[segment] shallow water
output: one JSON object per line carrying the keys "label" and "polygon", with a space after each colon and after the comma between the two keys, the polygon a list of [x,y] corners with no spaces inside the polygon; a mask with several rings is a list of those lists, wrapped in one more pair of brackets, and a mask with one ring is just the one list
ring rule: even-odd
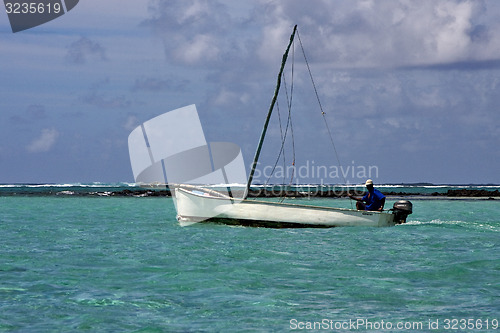
{"label": "shallow water", "polygon": [[[360,324],[356,329],[368,331],[401,331],[395,328],[397,323],[417,323],[416,331],[444,331],[447,319],[472,319],[483,322],[482,331],[493,331],[494,320],[500,321],[500,206],[496,200],[414,200],[414,211],[407,224],[389,228],[277,229],[233,227],[211,224],[181,228],[175,220],[175,211],[171,198],[15,196],[0,198],[0,222],[2,245],[0,252],[0,330],[18,332],[118,331],[161,332],[256,332],[299,330],[310,325],[336,332],[335,325],[355,321]],[[350,207],[349,200],[314,199],[306,203]],[[437,323],[439,330],[430,330],[429,323]],[[389,330],[380,326],[382,322],[393,327]]]}

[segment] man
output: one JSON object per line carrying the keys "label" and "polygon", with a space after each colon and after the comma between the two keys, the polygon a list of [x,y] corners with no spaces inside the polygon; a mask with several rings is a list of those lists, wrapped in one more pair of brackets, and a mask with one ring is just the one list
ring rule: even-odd
{"label": "man", "polygon": [[362,198],[357,198],[353,196],[349,193],[348,195],[351,199],[356,200],[356,208],[359,210],[382,211],[385,203],[385,196],[381,192],[374,188],[372,179],[368,179],[365,184],[368,191]]}

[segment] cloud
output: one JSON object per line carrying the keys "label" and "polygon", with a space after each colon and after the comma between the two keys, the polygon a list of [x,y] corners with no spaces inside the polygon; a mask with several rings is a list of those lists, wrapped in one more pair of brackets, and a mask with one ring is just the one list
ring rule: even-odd
{"label": "cloud", "polygon": [[249,94],[243,92],[237,91],[239,92],[230,91],[223,87],[214,97],[214,98],[211,102],[216,106],[225,106],[234,107],[235,105],[244,104],[248,102],[251,98]]}
{"label": "cloud", "polygon": [[53,147],[56,141],[59,136],[59,132],[55,129],[43,129],[39,137],[34,139],[26,148],[27,151],[33,153],[47,152]]}
{"label": "cloud", "polygon": [[312,57],[336,67],[388,67],[426,65],[499,59],[500,49],[500,33],[495,18],[488,21],[485,15],[489,6],[495,6],[492,2],[474,1],[402,1],[315,1],[314,6],[299,0],[270,3],[265,14],[264,38],[260,46],[260,55],[265,57],[266,51],[274,50],[274,41],[284,38],[291,25],[297,23],[301,34],[309,45],[322,45],[313,50]]}
{"label": "cloud", "polygon": [[88,60],[90,58],[96,59],[104,61],[107,60],[105,49],[97,42],[95,42],[85,37],[81,37],[80,39],[74,42],[69,46],[67,51],[66,58],[67,62],[77,65],[85,64]]}
{"label": "cloud", "polygon": [[32,104],[27,107],[27,108],[26,112],[28,117],[33,120],[39,120],[47,118],[46,111],[44,105],[36,104]]}
{"label": "cloud", "polygon": [[108,96],[104,93],[99,92],[95,91],[92,91],[87,94],[81,97],[80,99],[83,103],[99,107],[99,108],[118,109],[129,108],[133,103],[124,96]]}
{"label": "cloud", "polygon": [[[242,13],[240,9],[241,5],[228,1],[204,0],[177,0],[171,1],[157,0],[150,7],[151,17],[143,21],[142,25],[148,27],[163,40],[165,53],[168,60],[177,64],[191,66],[208,65],[224,65],[234,52],[244,55],[245,45],[248,38],[236,33],[246,26],[247,19],[241,17]],[[247,33],[252,30],[246,29]],[[242,6],[248,7],[248,4]]]}
{"label": "cloud", "polygon": [[137,116],[131,114],[131,115],[128,116],[124,124],[123,123],[123,128],[127,130],[131,131],[137,127],[140,123],[139,118],[138,120]]}
{"label": "cloud", "polygon": [[160,91],[167,90],[171,88],[172,84],[170,81],[162,79],[152,78],[139,78],[141,79],[136,79],[132,88],[133,91]]}
{"label": "cloud", "polygon": [[25,112],[24,115],[15,115],[10,117],[9,119],[12,123],[21,124],[26,124],[34,121],[38,121],[43,120],[47,118],[46,110],[44,105],[36,104],[32,104],[27,107]]}
{"label": "cloud", "polygon": [[135,80],[134,84],[131,91],[147,91],[151,92],[168,91],[173,91],[171,90],[177,91],[181,90],[189,83],[187,80],[183,79],[176,80],[172,79],[165,79],[150,77],[143,77]]}
{"label": "cloud", "polygon": [[368,68],[450,66],[454,68],[473,67],[478,62],[482,63],[479,67],[495,65],[500,58],[500,21],[498,17],[499,4],[489,1],[426,0],[418,1],[395,0],[391,1],[353,1],[349,0],[305,2],[301,0],[276,1],[262,0],[242,5],[224,0],[213,1],[203,0],[156,0],[150,8],[151,16],[141,24],[150,28],[163,39],[165,54],[168,61],[187,66],[209,66],[214,69],[230,65],[231,60],[250,63],[256,59],[267,64],[274,64],[282,52],[293,26],[297,24],[311,61],[333,68]]}
{"label": "cloud", "polygon": [[[281,58],[294,24],[298,26],[315,82],[342,160],[363,163],[380,163],[380,172],[395,172],[386,178],[410,180],[406,176],[424,177],[432,170],[415,168],[413,160],[434,161],[428,157],[439,156],[434,170],[453,164],[446,161],[448,156],[462,155],[461,151],[476,148],[478,160],[499,156],[495,145],[500,139],[498,106],[500,102],[500,0],[390,0],[310,0],[258,0],[245,2],[229,0],[156,0],[120,7],[120,11],[102,21],[103,10],[119,4],[117,0],[88,7],[85,15],[55,28],[61,32],[42,36],[23,35],[14,42],[3,38],[2,45],[9,45],[2,54],[8,67],[3,79],[4,105],[3,142],[17,142],[17,151],[40,151],[64,144],[80,145],[80,139],[60,136],[54,129],[73,128],[74,132],[94,138],[105,132],[107,137],[122,141],[124,129],[131,130],[150,116],[196,102],[210,141],[234,141],[242,146],[246,159],[251,159],[274,88]],[[320,136],[323,119],[316,120],[316,100],[300,50],[297,43],[288,63],[295,56],[293,119],[298,158],[301,153],[316,159],[330,154],[327,137]],[[265,147],[272,151],[269,160],[272,164],[280,147],[279,131],[274,137],[271,127],[278,128],[274,113]],[[88,139],[86,145],[95,144],[79,158],[93,161],[103,146]],[[397,156],[401,149],[414,150],[415,156]],[[278,106],[286,112],[286,99],[281,94]],[[497,180],[498,176],[490,170],[483,179]],[[90,28],[88,22],[99,22],[100,31]],[[127,163],[122,170],[125,179],[130,172]],[[116,124],[117,131],[109,131],[109,124]],[[107,175],[100,168],[94,176]],[[88,70],[75,73],[84,64]],[[82,115],[75,122],[73,115]],[[7,151],[15,146],[5,145]],[[126,149],[115,154],[126,154]]]}
{"label": "cloud", "polygon": [[96,106],[100,108],[115,109],[122,109],[131,107],[132,103],[127,97],[123,95],[115,96],[111,96],[109,92],[108,92],[111,88],[111,81],[108,77],[91,85],[90,90],[84,95],[80,96],[80,101],[85,104]]}
{"label": "cloud", "polygon": [[218,42],[217,37],[209,34],[199,34],[192,37],[192,39],[187,39],[180,41],[178,47],[173,53],[174,58],[182,61],[188,64],[193,64],[199,62],[200,60],[209,61],[217,59],[220,53],[220,48],[217,44]]}

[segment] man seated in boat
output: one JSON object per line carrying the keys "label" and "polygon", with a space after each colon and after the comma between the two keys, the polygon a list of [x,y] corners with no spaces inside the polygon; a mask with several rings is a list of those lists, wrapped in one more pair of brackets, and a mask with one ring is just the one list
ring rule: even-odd
{"label": "man seated in boat", "polygon": [[381,192],[374,188],[372,179],[368,179],[365,184],[368,191],[362,198],[357,198],[349,193],[348,195],[351,199],[356,200],[356,208],[359,210],[378,211],[382,211],[385,203],[385,196]]}

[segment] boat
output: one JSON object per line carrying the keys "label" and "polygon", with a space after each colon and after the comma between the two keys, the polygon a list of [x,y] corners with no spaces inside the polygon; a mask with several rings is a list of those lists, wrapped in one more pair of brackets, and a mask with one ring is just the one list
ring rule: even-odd
{"label": "boat", "polygon": [[353,226],[376,227],[386,227],[404,223],[408,214],[412,210],[409,201],[399,201],[391,211],[365,211],[343,208],[338,208],[289,203],[271,202],[245,199],[235,203],[233,198],[211,194],[204,192],[202,188],[190,190],[180,186],[175,189],[176,202],[178,215],[177,219],[182,226],[187,226],[195,223],[208,222],[255,227],[288,228],[320,228]]}
{"label": "boat", "polygon": [[373,227],[387,227],[405,223],[408,215],[412,213],[412,203],[405,200],[397,201],[390,210],[380,211],[371,211],[300,204],[249,199],[248,196],[270,119],[277,97],[286,60],[298,26],[295,26],[282,60],[276,87],[257,147],[246,186],[241,196],[237,195],[231,191],[222,192],[201,186],[186,184],[169,184],[174,197],[177,213],[177,219],[182,226],[198,223],[219,223],[231,225],[280,228],[319,228],[352,226]]}

